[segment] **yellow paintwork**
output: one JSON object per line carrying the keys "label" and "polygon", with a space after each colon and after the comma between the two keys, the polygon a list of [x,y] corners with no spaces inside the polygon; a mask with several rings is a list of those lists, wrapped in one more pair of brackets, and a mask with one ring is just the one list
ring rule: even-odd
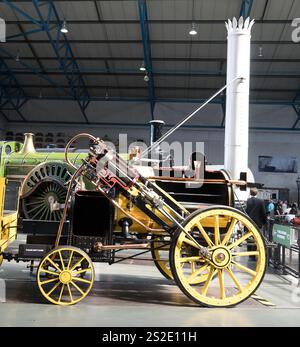
{"label": "yellow paintwork", "polygon": [[[119,194],[116,200],[121,207],[129,214],[137,219],[149,228],[154,229],[161,229],[161,226],[158,224],[142,211],[121,194]],[[123,218],[128,217],[120,210],[116,208],[115,216],[116,226],[115,231],[120,232],[122,227],[119,225],[119,221]],[[168,194],[156,185],[157,189],[162,192],[161,197],[166,196],[172,200],[180,209],[188,215],[189,213],[181,204],[174,199]],[[133,223],[130,228],[130,232],[144,233],[149,232],[138,223],[136,223],[133,219]],[[165,222],[166,224],[170,225],[170,221],[164,216],[156,209],[149,206],[149,210],[153,212],[157,216]],[[207,218],[204,222],[204,227],[209,227],[213,225],[214,221],[212,218]],[[134,197],[138,194],[138,190],[134,187],[127,191]],[[159,231],[155,232],[151,231],[153,235],[163,235],[167,234],[164,231],[160,232]],[[225,219],[220,222],[220,227],[225,227],[227,224],[227,219]],[[172,212],[167,209],[166,210],[168,213],[177,219]]]}
{"label": "yellow paintwork", "polygon": [[[50,251],[41,261],[37,271],[37,280],[38,286],[43,296],[49,301],[54,304],[65,306],[75,304],[77,303],[87,296],[91,289],[94,281],[94,270],[92,262],[88,255],[80,249],[70,246],[63,246]],[[83,275],[90,275],[89,279],[82,278]],[[85,284],[85,288],[80,286]],[[68,293],[63,296],[64,292]]]}
{"label": "yellow paintwork", "polygon": [[[17,233],[18,211],[4,211],[5,192],[6,186],[6,179],[0,176],[0,234],[0,256],[9,245],[12,242],[16,239]],[[1,265],[3,257],[1,255],[0,264]]]}
{"label": "yellow paintwork", "polygon": [[[178,236],[174,250],[172,271],[177,283],[186,295],[198,303],[213,307],[223,307],[235,305],[243,301],[253,294],[259,285],[264,276],[266,264],[266,254],[264,242],[256,226],[240,212],[231,208],[216,208],[200,212],[188,221],[184,227],[186,231],[194,230],[195,227],[199,229],[203,237],[207,241],[207,246],[211,255],[211,260],[205,260],[203,264],[204,258],[195,253],[190,256],[183,253],[191,246],[197,249],[195,243],[186,237],[185,233],[181,232]],[[232,235],[235,225],[244,225],[244,232],[242,236],[230,243],[230,234]],[[216,220],[213,224],[214,227],[213,236],[209,237],[203,225],[207,218]],[[191,280],[194,280],[205,271],[208,272],[207,280],[200,286],[191,286]],[[223,218],[233,221],[222,239],[220,236],[220,226]],[[254,243],[255,250],[251,251],[242,251],[238,248],[249,239]],[[251,255],[256,257],[256,262],[249,267],[248,263],[241,263],[242,259],[246,259]],[[197,269],[190,267],[188,263],[194,263]],[[245,275],[250,277],[245,282]],[[237,278],[237,275],[241,276],[242,272],[243,278]],[[223,279],[226,274],[226,281]],[[216,280],[213,285],[212,280]]]}
{"label": "yellow paintwork", "polygon": [[[126,197],[119,193],[117,200],[118,204],[129,214],[140,221],[146,226],[152,229],[161,229],[161,226],[154,221],[147,215],[137,207],[129,201]],[[118,222],[123,218],[128,217],[121,210],[117,209],[116,210],[115,220],[117,221],[115,231],[121,231],[121,227],[120,227]],[[131,233],[132,232],[145,233],[149,232],[139,224],[134,221],[130,228]],[[150,211],[154,212],[157,216],[170,225],[170,222],[156,209],[152,209],[152,206],[148,206]],[[134,197],[138,194],[138,190],[136,188],[132,188],[128,190],[129,194]],[[152,234],[165,234],[165,232],[155,232]],[[170,212],[171,216],[173,214]]]}

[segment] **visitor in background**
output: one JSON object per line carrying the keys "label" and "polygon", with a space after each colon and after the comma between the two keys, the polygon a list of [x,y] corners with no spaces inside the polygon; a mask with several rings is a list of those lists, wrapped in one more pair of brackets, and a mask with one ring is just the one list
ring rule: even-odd
{"label": "visitor in background", "polygon": [[283,202],[280,200],[278,200],[278,201],[275,208],[275,215],[279,215],[279,216],[283,214],[283,210],[282,206]]}
{"label": "visitor in background", "polygon": [[272,200],[269,200],[269,202],[267,206],[267,211],[266,211],[268,216],[271,218],[274,218],[275,210],[275,206]]}
{"label": "visitor in background", "polygon": [[292,205],[290,212],[290,214],[295,215],[299,214],[298,213],[298,208],[297,203],[294,202]]}
{"label": "visitor in background", "polygon": [[[249,217],[253,220],[260,229],[267,223],[267,216],[263,200],[260,199],[256,197],[258,193],[258,189],[254,187],[250,189],[250,197],[247,201],[246,213],[247,213]],[[273,205],[273,210],[274,208],[274,203]]]}
{"label": "visitor in background", "polygon": [[[250,189],[250,197],[247,201],[247,203],[246,212],[251,219],[255,222],[261,232],[263,227],[267,222],[267,216],[265,208],[264,201],[256,197],[258,193],[258,189],[254,187]],[[252,241],[248,241],[247,248],[248,251],[254,251],[256,250],[255,246],[248,244]],[[256,256],[255,255],[251,255],[250,257],[249,255],[249,260],[256,260]]]}
{"label": "visitor in background", "polygon": [[287,212],[287,210],[288,206],[287,201],[284,201],[282,204],[282,214],[286,214]]}

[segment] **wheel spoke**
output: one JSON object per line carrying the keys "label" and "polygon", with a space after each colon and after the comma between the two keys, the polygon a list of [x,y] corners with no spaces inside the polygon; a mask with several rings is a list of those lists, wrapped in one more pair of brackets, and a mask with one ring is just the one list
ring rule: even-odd
{"label": "wheel spoke", "polygon": [[232,264],[239,269],[250,274],[250,275],[255,276],[257,275],[257,272],[241,264],[237,263],[237,262],[232,260]]}
{"label": "wheel spoke", "polygon": [[227,245],[228,242],[230,238],[234,228],[237,222],[238,221],[234,218],[232,218],[230,225],[228,229],[224,238],[221,243],[223,245]]}
{"label": "wheel spoke", "polygon": [[218,273],[220,288],[220,297],[221,299],[225,299],[226,297],[225,292],[224,281],[223,270],[219,269],[218,268]]}
{"label": "wheel spoke", "polygon": [[[79,270],[72,273],[75,275],[87,272],[87,271],[91,271],[93,269],[89,268],[84,268],[86,269]],[[161,261],[160,259],[159,261]]]}
{"label": "wheel spoke", "polygon": [[209,247],[213,247],[214,245],[212,241],[204,229],[202,225],[198,222],[197,224],[196,222],[196,225],[203,237],[207,243]]}
{"label": "wheel spoke", "polygon": [[190,245],[195,248],[199,249],[199,247],[196,243],[185,236],[184,240],[183,238],[183,242],[184,242]]}
{"label": "wheel spoke", "polygon": [[220,237],[219,220],[219,215],[216,215],[215,218],[214,227],[214,231],[215,245],[219,245],[220,241]]}
{"label": "wheel spoke", "polygon": [[65,268],[65,267],[62,255],[60,250],[58,251],[60,259],[62,265],[62,269],[64,272]]}
{"label": "wheel spoke", "polygon": [[70,271],[73,271],[85,258],[83,255],[82,258],[78,261],[76,263],[71,269]]}
{"label": "wheel spoke", "polygon": [[69,270],[71,265],[73,255],[74,251],[72,250],[70,254],[68,263],[67,268],[67,270]]}
{"label": "wheel spoke", "polygon": [[247,239],[252,236],[252,233],[250,232],[248,232],[245,234],[233,243],[228,246],[228,249],[232,249],[236,247],[246,240]]}
{"label": "wheel spoke", "polygon": [[57,276],[58,276],[60,275],[56,272],[48,270],[46,269],[42,268],[41,267],[40,272],[45,272],[45,273]]}
{"label": "wheel spoke", "polygon": [[187,279],[187,281],[190,283],[191,282],[199,275],[208,268],[208,265],[207,264],[203,266],[191,274]]}
{"label": "wheel spoke", "polygon": [[231,255],[234,256],[258,256],[259,254],[259,252],[257,251],[247,251],[243,252],[232,252]]}
{"label": "wheel spoke", "polygon": [[61,302],[62,295],[64,290],[65,285],[63,283],[62,286],[59,297],[58,301]]}
{"label": "wheel spoke", "polygon": [[70,282],[83,296],[84,294],[84,293],[80,287],[75,283],[72,281]]}
{"label": "wheel spoke", "polygon": [[52,264],[52,266],[58,270],[60,274],[61,270],[55,263],[54,263],[50,257],[48,257],[47,260],[48,261]]}
{"label": "wheel spoke", "polygon": [[210,284],[214,275],[217,271],[212,265],[210,268],[210,271],[207,279],[205,283],[201,292],[202,295],[206,295]]}
{"label": "wheel spoke", "polygon": [[189,262],[193,262],[200,261],[200,256],[194,256],[192,257],[186,257],[180,258],[178,259],[180,263]]}
{"label": "wheel spoke", "polygon": [[237,287],[240,293],[242,293],[243,290],[241,285],[240,283],[230,268],[226,268],[225,270],[227,271],[233,281]]}
{"label": "wheel spoke", "polygon": [[60,280],[58,278],[54,278],[52,279],[46,280],[42,282],[39,283],[42,285],[43,285],[53,282]]}
{"label": "wheel spoke", "polygon": [[71,279],[81,282],[91,284],[92,281],[90,280],[84,279],[80,277],[74,277]]}
{"label": "wheel spoke", "polygon": [[71,289],[69,283],[67,283],[67,286],[70,298],[70,302],[73,302],[73,298]]}
{"label": "wheel spoke", "polygon": [[54,286],[53,287],[47,294],[47,296],[50,296],[58,287],[61,283],[60,281]]}

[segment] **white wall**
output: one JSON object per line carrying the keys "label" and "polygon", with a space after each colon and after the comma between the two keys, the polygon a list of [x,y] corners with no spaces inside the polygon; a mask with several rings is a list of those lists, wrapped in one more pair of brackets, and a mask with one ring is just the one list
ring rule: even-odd
{"label": "white wall", "polygon": [[[65,102],[37,100],[26,104],[23,111],[28,120],[36,122],[50,119],[54,124],[23,123],[21,124],[0,122],[0,127],[17,132],[63,132],[70,136],[80,132],[85,131],[101,137],[108,135],[110,139],[116,140],[119,133],[127,133],[130,141],[142,139],[148,142],[149,136],[149,128],[146,123],[151,119],[149,104],[142,102],[138,103],[124,102],[92,102],[87,109],[87,115],[91,122],[100,123],[101,121],[110,125],[89,125],[85,126],[73,124],[59,124],[55,122],[80,122],[84,121],[77,104],[73,102]],[[263,183],[268,187],[289,188],[291,193],[291,198],[296,200],[297,196],[295,181],[299,174],[258,173],[258,155],[280,155],[297,157],[300,177],[300,132],[250,130],[249,156],[249,167],[254,174],[256,182]],[[188,141],[197,141],[204,142],[205,153],[210,164],[223,164],[224,156],[224,130],[218,129],[184,128],[177,131],[169,140]],[[290,106],[272,106],[250,105],[250,121],[251,127],[265,127],[286,128],[291,127],[297,116]],[[156,105],[155,112],[155,119],[162,119],[168,124],[175,124],[198,106],[194,104],[162,103]],[[200,125],[204,126],[221,124],[223,115],[220,105],[209,105],[204,109],[188,124],[195,127]]]}

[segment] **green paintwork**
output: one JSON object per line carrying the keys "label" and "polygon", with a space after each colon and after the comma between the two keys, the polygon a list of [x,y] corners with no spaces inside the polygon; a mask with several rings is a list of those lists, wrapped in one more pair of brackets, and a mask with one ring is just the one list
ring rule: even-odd
{"label": "green paintwork", "polygon": [[[23,144],[14,141],[8,142],[4,141],[0,141],[1,158],[0,167],[0,177],[15,176],[24,176],[37,165],[43,162],[55,161],[59,161],[64,162],[64,151],[57,151],[57,149],[50,149],[46,152],[47,151],[32,153],[22,154],[18,153],[22,147]],[[69,157],[74,164],[79,165],[83,162],[81,160],[86,157],[87,153],[79,150],[69,153]],[[9,145],[11,148],[11,153],[7,154],[6,151]]]}
{"label": "green paintwork", "polygon": [[[19,142],[11,141],[0,141],[0,151],[1,155],[0,162],[0,177],[15,176],[24,176],[28,174],[34,167],[41,163],[46,162],[56,162],[58,161],[65,162],[63,149],[45,149],[42,151],[38,151],[34,153],[20,154],[19,152],[22,148],[23,144]],[[68,156],[71,161],[78,166],[87,155],[87,151],[79,149],[78,150],[70,151]],[[128,159],[128,154],[120,154],[121,157],[126,160]],[[7,149],[11,148],[11,152],[7,154]]]}

